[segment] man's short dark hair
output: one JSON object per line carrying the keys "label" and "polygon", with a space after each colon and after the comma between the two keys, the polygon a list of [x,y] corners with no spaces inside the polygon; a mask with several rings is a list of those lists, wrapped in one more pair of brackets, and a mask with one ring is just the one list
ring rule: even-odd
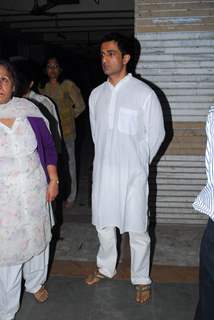
{"label": "man's short dark hair", "polygon": [[106,34],[101,40],[100,43],[100,47],[104,42],[115,41],[117,43],[118,47],[122,54],[123,55],[127,54],[131,55],[131,50],[130,39],[127,37],[121,34],[114,32]]}

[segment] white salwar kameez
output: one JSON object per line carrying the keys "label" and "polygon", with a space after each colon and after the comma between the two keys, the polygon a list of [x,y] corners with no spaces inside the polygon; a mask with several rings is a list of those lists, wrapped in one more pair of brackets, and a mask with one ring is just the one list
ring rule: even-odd
{"label": "white salwar kameez", "polygon": [[35,135],[28,120],[20,117],[15,119],[13,126],[9,128],[0,122],[0,162],[1,166],[0,187],[0,204],[1,208],[0,215],[0,250],[1,254],[0,263],[0,320],[12,320],[19,307],[19,300],[20,296],[22,273],[26,281],[25,284],[27,292],[37,292],[46,279],[48,263],[49,244],[51,237],[51,221],[49,213],[50,208],[46,200],[47,181],[36,150],[37,146]]}
{"label": "white salwar kameez", "polygon": [[[91,127],[93,140],[95,145],[95,156],[93,166],[92,211],[92,222],[99,231],[106,227],[118,227],[121,233],[128,231],[133,234],[141,234],[143,238],[141,242],[146,242],[145,251],[146,251],[145,258],[149,264],[149,252],[148,248],[149,244],[147,231],[148,209],[148,184],[149,164],[157,152],[164,138],[165,132],[161,107],[158,99],[153,90],[144,83],[136,79],[129,74],[119,82],[116,86],[112,86],[109,81],[104,83],[93,90],[90,96],[89,102]],[[139,249],[136,249],[138,253],[136,253],[135,258],[144,255]],[[148,276],[140,278],[144,282],[150,282]],[[140,281],[135,272],[132,279],[136,278]],[[138,269],[143,269],[144,260]],[[97,257],[100,262],[100,249]],[[137,259],[136,264],[138,264],[141,258]],[[113,277],[112,271],[108,273]],[[132,271],[136,267],[132,265]],[[103,271],[105,275],[109,272]],[[135,242],[132,235],[131,239]],[[131,243],[131,248],[135,250],[132,245]],[[105,243],[101,246],[105,247]]]}

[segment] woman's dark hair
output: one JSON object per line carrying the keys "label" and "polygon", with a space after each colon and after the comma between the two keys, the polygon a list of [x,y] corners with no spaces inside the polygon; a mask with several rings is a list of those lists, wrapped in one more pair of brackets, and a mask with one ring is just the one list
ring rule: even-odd
{"label": "woman's dark hair", "polygon": [[8,72],[11,76],[12,79],[14,83],[15,89],[17,85],[17,77],[15,69],[12,63],[8,60],[4,59],[0,59],[0,66],[3,66]]}
{"label": "woman's dark hair", "polygon": [[43,68],[44,72],[44,76],[42,80],[41,78],[40,84],[40,88],[44,88],[47,82],[48,84],[49,80],[49,79],[46,72],[47,64],[49,60],[54,59],[56,60],[58,64],[61,69],[61,72],[57,80],[60,84],[65,80],[63,79],[65,79],[62,71],[63,71],[61,62],[59,58],[55,55],[49,55],[45,60],[44,66]]}
{"label": "woman's dark hair", "polygon": [[30,88],[30,85],[33,80],[34,82],[34,78],[36,78],[36,76],[34,76],[35,70],[34,70],[32,62],[30,60],[23,58],[22,59],[12,60],[12,64],[14,67],[16,72],[17,82],[15,93],[14,95],[18,97],[22,97],[27,94]]}
{"label": "woman's dark hair", "polygon": [[100,47],[105,42],[113,41],[117,43],[118,47],[122,54],[123,55],[127,54],[131,55],[132,52],[131,47],[131,42],[129,38],[120,34],[115,32],[116,33],[109,33],[107,34],[101,39],[100,43]]}

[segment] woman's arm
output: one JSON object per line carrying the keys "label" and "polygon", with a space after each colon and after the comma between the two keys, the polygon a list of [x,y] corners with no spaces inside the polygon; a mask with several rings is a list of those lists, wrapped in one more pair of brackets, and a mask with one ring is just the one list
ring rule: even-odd
{"label": "woman's arm", "polygon": [[74,113],[74,117],[76,118],[84,111],[85,107],[85,103],[80,90],[76,85],[74,82],[70,81],[66,81],[67,89],[72,100],[74,104],[73,109]]}
{"label": "woman's arm", "polygon": [[57,196],[59,192],[59,187],[58,189],[59,183],[57,171],[57,169],[55,165],[48,165],[47,168],[49,178],[49,182],[47,190],[46,198],[48,202],[52,202]]}
{"label": "woman's arm", "polygon": [[50,202],[54,200],[58,194],[59,190],[58,185],[59,184],[57,170],[57,156],[55,147],[53,139],[48,129],[45,124],[45,122],[41,119],[40,131],[42,139],[42,145],[44,153],[45,159],[45,163],[49,180],[46,197],[47,201]]}

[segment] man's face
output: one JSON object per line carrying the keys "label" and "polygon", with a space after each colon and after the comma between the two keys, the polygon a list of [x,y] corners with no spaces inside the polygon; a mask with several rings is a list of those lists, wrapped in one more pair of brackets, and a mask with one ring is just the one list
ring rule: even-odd
{"label": "man's face", "polygon": [[116,42],[114,41],[110,41],[102,43],[101,48],[101,57],[102,67],[105,74],[109,76],[115,76],[119,75],[124,71],[126,71],[127,57],[127,55],[122,56],[122,54]]}
{"label": "man's face", "polygon": [[47,74],[49,79],[55,79],[57,80],[59,76],[61,71],[58,62],[55,58],[48,60],[46,68],[47,68]]}

